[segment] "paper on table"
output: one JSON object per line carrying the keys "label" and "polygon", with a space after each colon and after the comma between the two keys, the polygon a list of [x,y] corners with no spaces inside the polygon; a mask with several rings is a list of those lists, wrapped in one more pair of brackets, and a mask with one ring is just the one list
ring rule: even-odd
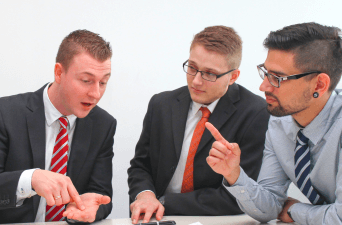
{"label": "paper on table", "polygon": [[195,223],[188,224],[191,225],[204,225],[199,222],[195,222]]}

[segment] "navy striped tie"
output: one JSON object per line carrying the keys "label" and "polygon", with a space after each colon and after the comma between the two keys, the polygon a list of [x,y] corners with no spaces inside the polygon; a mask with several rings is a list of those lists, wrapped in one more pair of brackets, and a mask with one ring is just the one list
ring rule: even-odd
{"label": "navy striped tie", "polygon": [[301,130],[299,130],[297,135],[297,139],[295,151],[295,173],[297,185],[304,195],[309,199],[312,204],[316,205],[320,205],[324,203],[324,198],[321,196],[319,194],[314,188],[311,183],[310,176],[310,170],[311,172],[310,163],[310,151],[308,147],[308,143],[309,139],[302,134]]}

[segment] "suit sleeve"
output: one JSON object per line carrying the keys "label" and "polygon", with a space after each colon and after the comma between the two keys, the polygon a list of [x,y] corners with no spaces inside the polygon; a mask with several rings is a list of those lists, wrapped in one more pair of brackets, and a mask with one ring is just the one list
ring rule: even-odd
{"label": "suit sleeve", "polygon": [[6,161],[9,149],[9,139],[8,134],[6,130],[6,126],[4,122],[2,114],[0,109],[0,210],[5,209],[12,208],[16,208],[16,191],[20,176],[22,174],[23,170],[14,171],[10,172],[5,172]]}
{"label": "suit sleeve", "polygon": [[[217,188],[203,188],[187,193],[174,193],[165,195],[165,214],[170,215],[209,215],[213,216],[238,214],[242,213],[234,197],[222,185]],[[266,130],[268,125],[269,115],[265,108],[264,108],[254,113],[254,117],[248,125],[241,127],[239,132],[241,135],[237,137],[236,141],[239,145],[242,153],[240,165],[250,177],[256,180],[260,170],[262,160]]]}
{"label": "suit sleeve", "polygon": [[[108,196],[112,198],[112,194],[113,192],[111,180],[112,180],[112,161],[114,154],[113,152],[114,136],[116,128],[116,120],[114,119],[111,125],[101,149],[99,154],[95,162],[92,170],[92,174],[90,178],[86,192],[90,192],[97,193]],[[112,209],[112,201],[108,204],[100,206],[97,212],[95,222],[106,218],[110,213]]]}
{"label": "suit sleeve", "polygon": [[130,202],[133,202],[139,193],[145,190],[149,190],[155,193],[156,192],[153,180],[152,175],[149,150],[150,150],[150,134],[153,103],[154,96],[152,97],[149,104],[148,109],[143,122],[143,127],[141,135],[139,140],[136,146],[135,154],[134,158],[130,162],[131,166],[128,170],[128,180],[129,190]]}

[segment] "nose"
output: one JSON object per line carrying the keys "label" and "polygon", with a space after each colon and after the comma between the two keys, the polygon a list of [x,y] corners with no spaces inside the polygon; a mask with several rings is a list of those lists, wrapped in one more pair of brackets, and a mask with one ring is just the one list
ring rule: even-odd
{"label": "nose", "polygon": [[203,83],[202,75],[200,71],[199,70],[195,76],[194,75],[193,84],[196,85],[202,85]]}
{"label": "nose", "polygon": [[265,92],[272,92],[275,87],[271,85],[269,81],[267,76],[265,76],[265,77],[259,88],[260,91]]}
{"label": "nose", "polygon": [[101,98],[101,94],[100,87],[98,83],[94,83],[96,84],[92,85],[88,93],[88,97],[89,95],[90,97],[95,99],[98,100]]}

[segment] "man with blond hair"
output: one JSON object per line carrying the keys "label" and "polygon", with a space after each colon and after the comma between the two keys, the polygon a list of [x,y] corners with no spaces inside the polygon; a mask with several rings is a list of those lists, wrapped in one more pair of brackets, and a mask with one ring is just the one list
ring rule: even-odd
{"label": "man with blond hair", "polygon": [[235,83],[240,74],[239,68],[242,54],[242,40],[232,28],[222,26],[215,26],[206,28],[195,36],[190,48],[190,56],[183,64],[183,68],[186,75],[188,85],[175,90],[161,93],[154,95],[150,101],[143,125],[142,133],[136,147],[135,155],[128,170],[129,193],[131,202],[132,222],[137,223],[140,216],[144,217],[142,222],[148,222],[154,212],[158,221],[164,215],[230,215],[242,213],[233,197],[222,186],[223,176],[215,173],[206,163],[206,158],[214,140],[208,131],[204,131],[204,122],[209,121],[216,125],[227,140],[236,141],[242,146],[242,166],[248,175],[256,179],[261,165],[263,145],[269,116],[266,110],[266,101]]}
{"label": "man with blond hair", "polygon": [[116,127],[116,120],[105,111],[96,105],[103,95],[111,73],[111,57],[112,53],[109,43],[105,41],[98,35],[86,30],[76,30],[68,35],[61,44],[57,54],[54,72],[54,82],[46,84],[38,91],[0,98],[0,223],[12,223],[58,221],[66,218],[78,221],[89,222],[102,219],[108,216],[112,208],[111,200],[112,192],[111,180],[112,176],[113,138]]}

